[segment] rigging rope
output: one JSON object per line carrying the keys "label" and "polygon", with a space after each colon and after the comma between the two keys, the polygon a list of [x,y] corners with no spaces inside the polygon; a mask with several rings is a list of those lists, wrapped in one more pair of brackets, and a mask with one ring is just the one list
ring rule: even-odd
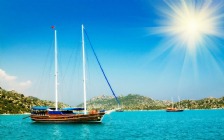
{"label": "rigging rope", "polygon": [[106,76],[104,71],[102,67],[96,54],[92,44],[87,33],[85,29],[84,30],[84,31],[90,44],[91,48],[98,63],[103,74],[106,81],[108,85],[116,100],[119,105],[120,105],[120,103],[118,99],[111,86],[109,82],[107,77]]}

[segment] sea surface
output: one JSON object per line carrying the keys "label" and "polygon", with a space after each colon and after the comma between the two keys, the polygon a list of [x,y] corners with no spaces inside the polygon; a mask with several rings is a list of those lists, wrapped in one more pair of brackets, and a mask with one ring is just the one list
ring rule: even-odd
{"label": "sea surface", "polygon": [[224,140],[224,110],[187,110],[183,112],[148,111],[140,111],[118,112],[113,112],[110,114],[105,116],[102,124],[55,124],[51,124],[35,123],[30,120],[30,118],[22,119],[28,115],[0,115],[0,140],[43,140],[43,139],[50,140],[119,140],[186,140]]}

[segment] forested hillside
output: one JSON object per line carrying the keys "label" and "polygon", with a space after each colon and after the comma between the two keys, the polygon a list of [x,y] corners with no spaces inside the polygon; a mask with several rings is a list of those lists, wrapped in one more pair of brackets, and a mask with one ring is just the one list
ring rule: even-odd
{"label": "forested hillside", "polygon": [[[27,97],[22,94],[18,93],[15,91],[7,91],[1,88],[0,89],[0,114],[19,114],[26,113],[30,112],[30,108],[33,106],[47,106],[54,107],[54,102],[45,100],[41,100],[35,97],[29,96]],[[143,96],[136,94],[130,94],[126,96],[119,96],[118,98],[120,102],[120,107],[124,109],[125,110],[152,110],[165,109],[172,106],[172,102],[167,100],[168,101],[162,100],[164,101],[158,100],[154,100],[148,97]],[[205,109],[224,108],[224,97],[220,98],[215,98],[209,97],[211,98],[206,98],[199,100],[183,100],[180,102],[173,103],[174,107],[180,107],[184,109]],[[113,96],[107,96],[101,95],[103,96],[98,96],[91,99],[87,101],[87,109],[105,109],[107,110],[114,109],[118,108],[118,104]],[[67,107],[70,106],[62,103],[59,103],[59,108]],[[79,107],[83,107],[83,104],[80,104]]]}
{"label": "forested hillside", "polygon": [[[22,94],[18,93],[15,91],[7,91],[1,88],[0,89],[0,114],[5,114],[3,113],[10,114],[16,114],[29,113],[32,106],[54,106],[54,102],[51,101],[41,100],[35,97],[30,96],[26,97]],[[69,106],[62,103],[59,103],[59,107],[67,106]]]}
{"label": "forested hillside", "polygon": [[[167,107],[171,107],[173,102],[166,100],[154,100],[148,97],[143,96],[136,94],[130,94],[126,96],[122,96],[118,97],[119,100],[121,104],[120,108],[121,107],[125,110],[149,110],[166,109]],[[183,100],[180,102],[175,102],[173,105],[175,107],[179,107],[185,109],[209,109],[220,108],[224,108],[224,97],[220,98],[215,98],[209,97],[211,98],[206,98],[199,100]],[[113,96],[99,96],[93,98],[88,101],[87,102],[87,106],[90,108],[109,109],[114,109],[118,107],[118,104]],[[78,105],[83,107],[83,104]]]}

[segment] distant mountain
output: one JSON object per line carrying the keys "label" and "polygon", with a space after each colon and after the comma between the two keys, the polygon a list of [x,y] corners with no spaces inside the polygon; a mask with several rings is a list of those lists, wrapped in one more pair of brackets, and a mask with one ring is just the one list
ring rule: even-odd
{"label": "distant mountain", "polygon": [[[0,86],[0,114],[5,114],[3,113],[10,114],[19,114],[26,113],[30,112],[30,108],[33,106],[49,106],[53,107],[54,106],[54,102],[51,101],[41,100],[35,97],[29,96],[30,97],[26,97],[22,94],[18,93],[15,91],[7,91],[3,89]],[[68,106],[68,105],[61,103],[59,103],[59,107],[63,107]]]}
{"label": "distant mountain", "polygon": [[[209,97],[210,98],[206,98],[199,100],[182,100],[180,103],[180,104],[183,108],[192,109],[214,109],[223,108],[224,110],[224,97],[219,98]],[[179,103],[175,103],[175,106],[179,106]]]}
{"label": "distant mountain", "polygon": [[[167,107],[170,103],[170,101],[166,101],[154,100],[148,97],[143,96],[136,94],[130,94],[126,96],[119,96],[118,98],[121,103],[121,107],[126,110],[150,110],[163,109]],[[114,109],[118,107],[118,105],[116,101],[113,96],[106,96],[102,95],[102,96],[95,97],[86,102],[89,109],[94,108],[104,109],[108,110],[110,109]],[[81,104],[77,106],[83,106],[83,104]]]}
{"label": "distant mountain", "polygon": [[[164,101],[158,100],[154,100],[148,97],[143,96],[136,94],[130,94],[126,96],[119,96],[118,98],[121,103],[121,107],[125,110],[152,110],[165,109],[172,106],[172,102],[170,101],[162,100]],[[220,108],[224,108],[224,97],[220,98],[215,98],[209,97],[211,98],[206,98],[199,100],[183,100],[180,102],[173,103],[174,107],[179,107],[179,106],[184,109],[209,109]],[[103,96],[98,96],[93,98],[88,101],[87,100],[87,105],[88,109],[96,108],[100,109],[104,109],[108,110],[117,108],[118,106],[117,102],[116,101],[113,96],[107,96],[101,95]],[[83,104],[81,104],[77,106],[83,106]]]}
{"label": "distant mountain", "polygon": [[[53,107],[55,103],[51,101],[41,100],[35,97],[30,96],[26,97],[22,94],[18,93],[15,91],[7,91],[3,89],[0,86],[0,114],[5,114],[3,113],[12,114],[20,114],[30,112],[30,108],[33,106],[49,106]],[[162,100],[154,100],[148,97],[143,96],[136,94],[130,94],[126,96],[119,96],[118,98],[121,103],[121,107],[125,110],[151,110],[166,109],[167,107],[171,107],[172,105],[171,101]],[[174,107],[178,107],[180,106],[185,109],[205,109],[224,108],[224,97],[220,98],[216,98],[210,97],[209,98],[205,98],[200,100],[182,100],[179,104],[179,102],[174,103]],[[104,109],[108,110],[117,108],[118,106],[117,102],[116,101],[113,96],[107,96],[101,95],[103,96],[98,96],[91,99],[87,101],[87,104],[88,110],[93,109]],[[59,108],[67,107],[70,106],[62,103],[59,103]],[[83,104],[80,104],[79,107],[83,107]]]}

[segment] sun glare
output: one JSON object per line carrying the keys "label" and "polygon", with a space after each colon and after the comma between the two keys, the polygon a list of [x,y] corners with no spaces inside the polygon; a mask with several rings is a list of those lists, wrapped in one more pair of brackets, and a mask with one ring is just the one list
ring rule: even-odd
{"label": "sun glare", "polygon": [[184,22],[184,29],[187,35],[194,35],[198,33],[199,35],[200,33],[200,27],[204,24],[199,22],[201,21],[197,21],[196,19],[189,19],[188,22],[187,20],[185,24]]}
{"label": "sun glare", "polygon": [[222,7],[217,4],[215,5],[212,1],[206,0],[208,1],[195,1],[191,0],[187,1],[182,0],[177,2],[171,1],[165,1],[168,7],[166,8],[162,8],[160,9],[163,17],[165,17],[165,18],[161,20],[161,26],[157,27],[154,33],[166,35],[176,42],[176,44],[183,44],[180,46],[182,46],[186,47],[188,51],[194,52],[198,48],[196,47],[201,47],[205,44],[206,44],[205,36],[213,36],[220,37],[220,32],[218,27],[216,26],[220,24],[220,19],[224,17],[223,16],[222,14],[217,15],[217,14],[221,8]]}
{"label": "sun glare", "polygon": [[207,26],[211,28],[211,24],[207,22],[210,22],[208,21],[203,21],[201,17],[195,17],[197,16],[193,15],[194,14],[186,16],[186,14],[183,19],[174,19],[177,21],[175,26],[178,31],[176,32],[179,34],[180,40],[185,42],[187,47],[193,49],[195,46],[196,48],[197,43],[206,32],[207,29],[203,27],[205,27]]}
{"label": "sun glare", "polygon": [[[192,81],[196,83],[200,78],[203,79],[207,76],[212,74],[217,73],[217,78],[224,76],[223,69],[224,67],[223,56],[221,56],[224,51],[223,45],[224,35],[224,1],[208,0],[164,0],[164,5],[158,7],[158,13],[159,17],[157,20],[157,27],[149,27],[149,32],[154,35],[158,35],[158,41],[159,45],[155,47],[153,51],[152,50],[148,56],[150,61],[155,62],[159,61],[159,66],[161,66],[161,71],[163,72],[160,76],[165,79],[169,75],[178,76],[179,87],[184,87],[190,84]],[[185,79],[189,79],[192,78],[192,79],[188,81]],[[200,82],[197,83],[200,85]]]}

